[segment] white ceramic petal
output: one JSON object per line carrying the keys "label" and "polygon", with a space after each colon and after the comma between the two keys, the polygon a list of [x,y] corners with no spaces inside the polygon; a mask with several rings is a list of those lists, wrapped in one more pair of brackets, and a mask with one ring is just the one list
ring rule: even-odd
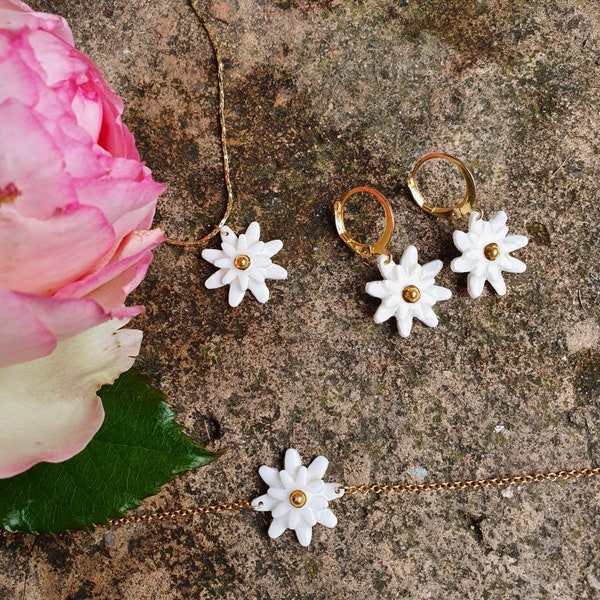
{"label": "white ceramic petal", "polygon": [[221,280],[223,285],[230,285],[238,276],[239,271],[233,268],[231,269],[225,269],[221,270]]}
{"label": "white ceramic petal", "polygon": [[502,255],[499,260],[499,266],[501,270],[511,273],[516,273],[514,274],[522,273],[526,271],[526,264],[520,260],[512,256],[508,255]]}
{"label": "white ceramic petal", "polygon": [[384,281],[372,281],[365,284],[365,290],[367,294],[373,297],[380,298],[384,298],[388,296],[389,292],[386,285]]}
{"label": "white ceramic petal", "polygon": [[322,495],[317,494],[311,497],[309,502],[311,511],[319,511],[328,507],[328,500]]}
{"label": "white ceramic petal", "polygon": [[445,301],[451,298],[452,292],[447,288],[440,286],[433,285],[427,292],[432,296],[436,302],[439,301]]}
{"label": "white ceramic petal", "polygon": [[476,267],[477,261],[464,254],[454,259],[451,262],[451,270],[456,273],[463,273],[472,271]]}
{"label": "white ceramic petal", "polygon": [[333,512],[327,508],[320,511],[317,518],[317,522],[329,528],[332,528],[336,526],[338,522],[337,518]]}
{"label": "white ceramic petal", "polygon": [[300,522],[295,530],[298,541],[303,547],[308,547],[312,539],[312,527],[304,524]]}
{"label": "white ceramic petal", "polygon": [[284,280],[288,278],[288,273],[286,269],[278,265],[274,264],[271,264],[264,268],[263,269],[266,278],[270,279],[279,280]]}
{"label": "white ceramic petal", "polygon": [[251,268],[246,270],[249,280],[249,287],[252,282],[257,283],[264,284],[265,280],[265,276],[261,269],[255,268]]}
{"label": "white ceramic petal", "polygon": [[271,497],[278,502],[288,502],[289,498],[289,492],[284,488],[282,483],[281,485],[283,487],[270,487],[267,493]]}
{"label": "white ceramic petal", "polygon": [[204,249],[201,254],[202,258],[206,261],[214,265],[216,261],[225,257],[226,259],[227,255],[223,251],[215,249]]}
{"label": "white ceramic petal", "polygon": [[271,257],[278,253],[283,247],[283,242],[277,239],[266,242],[261,250],[262,253],[269,257]]}
{"label": "white ceramic petal", "polygon": [[299,487],[299,488],[303,490],[308,491],[308,472],[307,467],[302,465],[298,468],[295,479],[295,485]]}
{"label": "white ceramic petal", "polygon": [[472,245],[470,239],[466,233],[460,230],[455,230],[453,233],[453,240],[456,247],[459,251],[464,252],[471,248]]}
{"label": "white ceramic petal", "polygon": [[75,336],[59,341],[53,352],[45,357],[0,369],[0,405],[3,409],[0,424],[0,478],[11,477],[39,462],[61,462],[80,452],[87,444],[102,424],[104,414],[101,402],[96,393],[102,385],[113,382],[120,374],[131,367],[139,350],[142,338],[142,331],[121,329],[127,322],[114,319],[89,329]]}
{"label": "white ceramic petal", "polygon": [[295,508],[291,508],[289,512],[287,519],[287,525],[288,529],[295,530],[299,524],[301,520],[301,511]]}
{"label": "white ceramic petal", "polygon": [[331,501],[331,500],[341,498],[344,494],[344,490],[341,485],[342,484],[336,483],[326,483],[324,491],[322,493],[327,499]]}
{"label": "white ceramic petal", "polygon": [[235,278],[231,283],[229,289],[228,300],[230,307],[237,307],[242,301],[244,297],[246,289],[240,286],[239,278]]}
{"label": "white ceramic petal", "polygon": [[227,226],[223,226],[220,231],[220,234],[222,242],[232,245],[235,245],[237,238],[236,234]]}
{"label": "white ceramic petal", "polygon": [[250,278],[249,285],[249,289],[258,302],[265,304],[269,299],[270,293],[268,288],[264,282],[260,282],[254,281]]}
{"label": "white ceramic petal", "polygon": [[290,473],[292,473],[294,477],[298,469],[302,464],[301,457],[299,453],[296,449],[291,448],[286,451],[284,459],[284,469]]}
{"label": "white ceramic petal", "polygon": [[482,294],[484,285],[486,280],[486,277],[478,274],[474,271],[468,275],[467,280],[467,288],[469,295],[473,298],[478,298]]}
{"label": "white ceramic petal", "polygon": [[395,315],[397,308],[397,304],[390,304],[382,303],[375,312],[374,317],[374,321],[376,324],[380,324],[386,321],[390,318]]}
{"label": "white ceramic petal", "polygon": [[245,232],[247,240],[250,245],[256,244],[260,238],[260,227],[258,222],[254,221],[250,223]]}
{"label": "white ceramic petal", "polygon": [[399,332],[402,337],[409,337],[412,327],[412,314],[404,318],[397,318],[397,325]]}
{"label": "white ceramic petal", "polygon": [[415,315],[420,321],[429,327],[435,327],[439,324],[438,318],[434,311],[429,307],[422,305],[422,309],[420,315]]}
{"label": "white ceramic petal", "polygon": [[389,279],[394,277],[396,263],[387,256],[381,255],[378,259],[377,263],[379,270],[381,274],[385,279]]}
{"label": "white ceramic petal", "polygon": [[492,268],[494,269],[489,269],[487,278],[490,284],[494,289],[498,295],[503,296],[506,294],[506,285],[501,273],[500,269],[496,268]]}
{"label": "white ceramic petal", "polygon": [[273,539],[279,537],[287,528],[287,519],[284,517],[281,518],[273,519],[268,531],[268,535]]}
{"label": "white ceramic petal", "polygon": [[237,245],[237,249],[239,254],[248,254],[249,245],[248,240],[246,234],[240,234],[238,238]]}
{"label": "white ceramic petal", "polygon": [[220,270],[211,275],[205,282],[205,287],[208,289],[214,289],[219,288],[224,286],[223,279],[224,272]]}
{"label": "white ceramic petal", "polygon": [[291,474],[289,470],[280,470],[280,476],[282,484],[286,490],[290,489],[296,485],[296,478],[295,476],[298,469],[294,469]]}
{"label": "white ceramic petal", "polygon": [[418,262],[418,253],[417,248],[413,245],[408,245],[404,251],[400,263],[400,265],[409,272]]}
{"label": "white ceramic petal", "polygon": [[234,268],[233,259],[227,256],[222,256],[214,261],[213,264],[216,267],[220,269],[232,269]]}
{"label": "white ceramic petal", "polygon": [[322,479],[324,476],[328,467],[329,461],[325,456],[320,455],[315,458],[310,464],[308,468],[309,479]]}
{"label": "white ceramic petal", "polygon": [[489,220],[493,233],[498,233],[505,229],[507,220],[507,214],[503,211],[499,211],[493,215]]}
{"label": "white ceramic petal", "polygon": [[422,265],[421,274],[421,278],[435,278],[443,267],[443,262],[440,260],[434,260]]}
{"label": "white ceramic petal", "polygon": [[307,481],[306,483],[302,485],[302,489],[310,495],[318,495],[322,493],[325,487],[325,484],[323,480],[319,478],[320,479],[315,479],[311,481]]}
{"label": "white ceramic petal", "polygon": [[289,503],[285,502],[281,502],[274,507],[271,512],[273,519],[277,519],[285,517],[291,511],[289,510],[294,510]]}
{"label": "white ceramic petal", "polygon": [[279,476],[279,472],[277,469],[264,465],[259,468],[259,475],[268,486],[273,487],[281,487],[281,481]]}
{"label": "white ceramic petal", "polygon": [[317,522],[315,511],[308,509],[305,506],[301,513],[302,520],[304,523],[312,528]]}
{"label": "white ceramic petal", "polygon": [[528,245],[529,240],[526,236],[513,234],[514,235],[508,235],[501,241],[500,246],[504,252],[512,252],[520,249]]}

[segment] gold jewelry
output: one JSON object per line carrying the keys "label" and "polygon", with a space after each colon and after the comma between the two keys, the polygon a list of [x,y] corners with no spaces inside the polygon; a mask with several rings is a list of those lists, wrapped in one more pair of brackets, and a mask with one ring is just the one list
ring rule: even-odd
{"label": "gold jewelry", "polygon": [[[470,213],[469,227],[467,232],[456,230],[453,235],[455,246],[463,254],[452,261],[451,268],[454,272],[468,273],[467,288],[470,296],[477,299],[481,294],[487,280],[499,295],[506,295],[506,286],[501,272],[522,273],[527,269],[525,263],[514,257],[509,253],[527,246],[528,238],[522,235],[508,235],[508,229],[506,225],[507,215],[502,211],[495,213],[488,221],[484,220],[482,211],[476,204],[476,194],[474,178],[467,166],[458,159],[450,155],[442,153],[431,153],[422,157],[414,166],[407,180],[408,187],[415,202],[427,213],[451,220],[457,219]],[[426,201],[418,187],[417,174],[422,165],[433,158],[449,162],[458,168],[464,180],[466,186],[464,198],[452,207],[438,207]]]}
{"label": "gold jewelry", "polygon": [[217,67],[217,85],[219,100],[218,109],[224,182],[227,194],[227,201],[224,215],[218,224],[205,236],[197,240],[185,241],[169,238],[166,242],[172,245],[188,247],[204,245],[218,233],[221,234],[221,250],[205,249],[202,253],[202,258],[217,267],[217,271],[206,280],[205,285],[209,290],[229,285],[228,301],[231,307],[237,307],[242,301],[248,289],[260,303],[266,303],[271,295],[264,280],[268,279],[287,280],[287,271],[282,267],[273,263],[271,258],[281,250],[283,243],[279,240],[272,240],[264,244],[260,239],[260,225],[255,221],[249,225],[246,232],[237,236],[226,224],[232,208],[234,199],[230,173],[225,116],[224,69],[217,43],[206,22],[193,0],[187,0],[202,28],[206,33],[212,49]]}
{"label": "gold jewelry", "polygon": [[[438,319],[432,308],[436,303],[450,298],[451,294],[448,289],[434,284],[434,279],[444,265],[438,260],[422,265],[418,262],[418,253],[415,245],[409,245],[405,250],[399,263],[395,263],[387,247],[393,234],[394,220],[392,209],[385,197],[376,190],[369,187],[358,187],[347,192],[343,198],[334,204],[335,223],[340,238],[358,255],[366,258],[379,255],[378,266],[383,280],[366,283],[366,293],[382,300],[374,316],[374,322],[380,324],[394,316],[401,336],[406,337],[411,333],[413,317],[430,327],[437,327]],[[375,197],[382,206],[385,213],[385,228],[380,238],[373,244],[359,242],[348,235],[344,219],[344,207],[349,198],[358,193],[365,193]]]}

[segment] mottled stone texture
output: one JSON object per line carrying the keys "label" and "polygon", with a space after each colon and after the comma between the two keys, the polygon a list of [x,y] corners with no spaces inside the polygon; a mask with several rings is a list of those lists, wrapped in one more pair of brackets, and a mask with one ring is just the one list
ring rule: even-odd
{"label": "mottled stone texture", "polygon": [[[286,447],[297,447],[307,462],[320,453],[330,458],[329,478],[348,483],[415,481],[427,471],[425,481],[505,475],[599,465],[600,303],[599,191],[600,11],[596,0],[328,0],[223,0],[201,5],[220,44],[225,64],[228,123],[236,201],[229,224],[236,230],[259,218],[265,238],[280,237],[286,244],[277,261],[289,270],[289,281],[271,283],[272,300],[264,307],[248,297],[235,311],[226,306],[226,290],[207,291],[202,283],[215,269],[200,260],[200,250],[162,246],[135,299],[148,307],[137,324],[146,331],[140,365],[170,397],[186,430],[202,444],[229,451],[207,468],[182,476],[145,503],[144,510],[251,498],[265,491],[257,472],[259,464],[279,465]],[[301,549],[290,532],[274,541],[267,538],[268,516],[244,513],[56,536],[16,536],[0,541],[0,598],[39,599],[267,598],[272,599],[353,598],[587,600],[600,597],[600,480],[533,484],[503,493],[497,489],[397,497],[347,497],[332,504],[340,522],[335,530],[316,527],[311,548]],[[78,46],[92,57],[125,100],[127,121],[157,179],[170,186],[158,205],[157,221],[174,237],[202,236],[219,217],[224,204],[217,124],[214,64],[207,41],[185,1],[35,0],[35,8],[63,13],[72,25]],[[397,259],[407,243],[416,243],[423,261],[456,257],[450,233],[467,222],[447,223],[422,213],[409,199],[405,175],[423,153],[439,150],[461,156],[474,170],[480,203],[488,214],[505,209],[512,232],[529,234],[532,243],[518,254],[530,267],[524,275],[507,275],[509,294],[500,299],[488,289],[476,302],[465,295],[465,276],[444,269],[438,281],[455,292],[451,300],[436,306],[441,325],[433,330],[416,323],[410,339],[400,339],[392,321],[377,327],[371,318],[379,302],[365,295],[364,282],[379,278],[374,260],[359,259],[336,237],[332,203],[353,185],[373,184],[391,200],[398,223],[391,247]],[[434,165],[424,173],[429,196],[449,200],[462,192],[455,173]],[[377,206],[366,203],[356,211],[355,228],[375,240],[381,223]]]}

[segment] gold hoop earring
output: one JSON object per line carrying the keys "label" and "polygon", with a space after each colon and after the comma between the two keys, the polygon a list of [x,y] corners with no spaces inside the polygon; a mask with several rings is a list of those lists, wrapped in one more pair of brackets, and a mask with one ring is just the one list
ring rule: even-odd
{"label": "gold hoop earring", "polygon": [[[357,187],[347,192],[343,198],[334,204],[334,212],[337,231],[342,241],[361,257],[379,256],[377,265],[384,280],[367,282],[366,289],[367,294],[380,299],[381,303],[374,315],[374,323],[381,324],[392,317],[396,318],[398,330],[402,337],[407,337],[411,334],[413,317],[430,327],[438,326],[438,318],[432,307],[439,301],[448,300],[451,296],[450,290],[434,284],[435,277],[443,267],[442,261],[437,260],[421,265],[418,261],[418,251],[414,245],[409,245],[405,250],[399,263],[395,263],[387,247],[392,237],[394,226],[394,218],[391,206],[385,197],[375,189],[368,187]],[[349,236],[344,222],[344,207],[349,198],[358,193],[365,193],[375,197],[382,206],[385,214],[385,224],[384,231],[380,238],[373,244],[362,243]]]}
{"label": "gold hoop earring", "polygon": [[[414,166],[407,180],[408,187],[415,202],[427,213],[452,220],[470,214],[468,231],[454,230],[453,240],[456,247],[462,254],[451,262],[452,272],[467,273],[467,289],[470,296],[475,299],[481,295],[487,280],[499,296],[506,295],[506,285],[501,272],[522,273],[527,269],[525,263],[509,254],[526,246],[529,240],[523,235],[508,235],[507,216],[504,211],[498,211],[487,222],[483,217],[483,212],[476,206],[476,194],[474,178],[467,166],[458,159],[450,155],[442,153],[431,153],[422,157]],[[449,162],[458,168],[464,179],[466,188],[464,198],[452,207],[438,207],[426,201],[418,187],[417,174],[422,165],[433,158]]]}

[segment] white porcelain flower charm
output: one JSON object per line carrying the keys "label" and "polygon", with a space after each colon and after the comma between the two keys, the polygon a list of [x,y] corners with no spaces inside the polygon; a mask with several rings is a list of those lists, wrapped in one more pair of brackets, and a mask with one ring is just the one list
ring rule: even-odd
{"label": "white porcelain flower charm", "polygon": [[269,298],[269,291],[265,283],[265,279],[276,279],[281,280],[287,278],[287,271],[282,267],[273,263],[271,258],[282,249],[283,243],[279,240],[273,240],[265,243],[260,240],[260,225],[256,222],[252,222],[248,227],[245,233],[238,236],[227,226],[221,228],[221,250],[215,249],[205,249],[202,253],[202,258],[220,269],[208,278],[205,284],[207,288],[213,289],[229,285],[229,294],[228,301],[231,307],[237,307],[244,298],[245,292],[249,289],[257,300],[262,303],[266,303]]}
{"label": "white porcelain flower charm", "polygon": [[506,285],[502,276],[503,271],[511,273],[523,273],[526,269],[526,265],[520,260],[510,255],[510,252],[523,248],[528,244],[528,237],[521,235],[508,235],[508,228],[506,224],[507,216],[505,212],[499,211],[488,221],[484,220],[478,212],[471,213],[468,232],[456,230],[453,235],[454,242],[458,250],[462,252],[461,256],[454,259],[451,264],[451,268],[454,272],[469,273],[467,279],[467,287],[469,295],[473,298],[479,297],[487,280],[499,295],[506,295]]}
{"label": "white porcelain flower charm", "polygon": [[284,469],[280,471],[274,468],[264,465],[259,468],[259,475],[269,487],[267,493],[254,499],[252,505],[256,511],[270,511],[273,519],[267,534],[272,538],[277,538],[287,529],[294,530],[300,544],[305,547],[310,544],[312,537],[312,528],[317,522],[332,529],[337,523],[337,518],[328,507],[328,502],[344,495],[344,489],[338,483],[324,483],[323,478],[328,466],[328,460],[323,456],[316,457],[308,467],[303,466],[300,455],[296,449],[288,449],[285,454]]}
{"label": "white porcelain flower charm", "polygon": [[366,293],[382,300],[374,316],[374,320],[378,325],[395,315],[399,332],[402,337],[408,337],[412,328],[413,316],[429,327],[435,327],[438,323],[438,319],[432,308],[439,301],[449,300],[451,293],[448,289],[434,284],[435,278],[444,264],[439,260],[435,260],[423,265],[418,263],[418,253],[415,246],[411,245],[405,249],[399,265],[385,255],[380,256],[378,262],[379,269],[384,279],[380,281],[373,281],[366,284]]}

